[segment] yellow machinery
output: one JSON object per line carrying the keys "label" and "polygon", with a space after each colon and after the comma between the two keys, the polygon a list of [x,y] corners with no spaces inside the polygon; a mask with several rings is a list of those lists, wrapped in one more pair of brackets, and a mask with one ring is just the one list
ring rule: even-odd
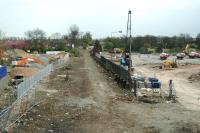
{"label": "yellow machinery", "polygon": [[166,68],[164,69],[169,68],[177,68],[178,66],[175,58],[173,61],[167,60],[164,61],[162,65],[162,68]]}
{"label": "yellow machinery", "polygon": [[119,48],[114,48],[113,51],[115,53],[123,53],[125,51],[123,49]]}
{"label": "yellow machinery", "polygon": [[185,50],[183,51],[187,56],[190,52],[190,48],[191,44],[187,44]]}

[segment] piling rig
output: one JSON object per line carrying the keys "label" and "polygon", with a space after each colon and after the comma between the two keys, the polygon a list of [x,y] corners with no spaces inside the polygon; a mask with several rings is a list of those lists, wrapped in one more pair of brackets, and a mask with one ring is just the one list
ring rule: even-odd
{"label": "piling rig", "polygon": [[91,54],[92,56],[96,61],[98,63],[106,70],[113,75],[113,76],[119,85],[120,85],[124,88],[128,87],[131,92],[133,92],[134,96],[139,96],[139,94],[142,88],[150,88],[153,90],[162,88],[161,87],[161,82],[155,76],[153,77],[148,77],[147,80],[144,76],[137,74],[134,73],[134,69],[132,63],[131,52],[132,50],[131,45],[132,41],[131,28],[131,11],[128,11],[127,31],[127,36],[126,34],[127,42],[127,46],[125,50],[124,51],[123,56],[124,57],[120,58],[120,64],[121,65],[117,64],[108,58],[108,57],[101,55],[101,53],[96,50],[96,46],[95,45],[92,51],[93,54]]}

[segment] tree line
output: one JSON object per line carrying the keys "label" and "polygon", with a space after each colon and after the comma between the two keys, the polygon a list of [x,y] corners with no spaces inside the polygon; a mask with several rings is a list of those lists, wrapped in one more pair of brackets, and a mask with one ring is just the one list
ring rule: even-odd
{"label": "tree line", "polygon": [[[198,49],[196,50],[200,49],[200,33],[195,37],[197,38],[193,38],[188,34],[181,34],[178,36],[171,36],[173,37],[165,36],[152,36],[154,35],[137,36],[132,38],[132,44],[131,42],[132,47],[132,51],[143,53],[149,53],[153,51],[156,52],[162,52],[164,48],[165,49],[169,49],[172,52],[181,52],[185,49],[186,45],[186,44],[190,43],[191,44],[191,48]],[[127,42],[128,38],[125,36],[121,36],[123,37],[112,38],[114,37],[108,37],[104,39],[100,40],[103,42],[103,46],[105,50],[110,51],[114,48],[128,48]]]}
{"label": "tree line", "polygon": [[[24,41],[25,40],[27,44],[25,48],[24,47],[25,50],[36,51],[42,53],[48,50],[58,50],[67,51],[73,47],[74,46],[75,48],[81,46],[84,48],[86,48],[96,42],[92,40],[92,36],[90,32],[82,33],[77,25],[73,25],[69,27],[68,32],[67,34],[63,35],[59,33],[53,33],[51,36],[47,37],[46,33],[42,30],[37,28],[37,29],[30,30],[25,32],[24,37]],[[132,37],[132,51],[143,53],[159,52],[157,53],[159,53],[163,51],[163,49],[168,49],[172,52],[182,52],[185,48],[188,43],[192,44],[191,47],[192,48],[199,50],[200,48],[200,33],[194,38],[192,37],[188,34],[181,34],[177,36],[171,36],[173,37],[165,36],[155,36],[151,35],[139,36]],[[101,39],[99,39],[99,41],[105,51],[112,51],[114,47],[115,48],[120,48],[124,49],[128,47],[127,42],[128,38],[125,36],[121,36],[123,37],[109,37]],[[5,33],[3,33],[0,29],[0,40],[6,40]],[[18,39],[16,38],[8,38],[7,36],[7,40]]]}
{"label": "tree line", "polygon": [[90,32],[88,32],[84,33],[80,32],[79,28],[77,25],[73,25],[69,27],[68,32],[67,34],[63,35],[60,33],[56,33],[50,34],[52,35],[48,37],[46,33],[46,32],[41,29],[37,28],[32,30],[29,30],[24,33],[24,38],[10,37],[6,37],[4,33],[0,30],[0,34],[1,46],[8,40],[23,40],[25,41],[27,45],[22,49],[26,50],[30,50],[30,52],[37,51],[40,53],[43,53],[49,50],[53,50],[68,51],[72,49],[72,48],[76,48],[80,46],[84,47],[85,48],[90,45],[92,45],[92,36]]}

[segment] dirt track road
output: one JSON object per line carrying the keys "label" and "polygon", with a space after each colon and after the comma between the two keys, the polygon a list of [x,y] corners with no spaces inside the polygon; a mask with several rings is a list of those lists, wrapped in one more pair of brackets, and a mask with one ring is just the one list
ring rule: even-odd
{"label": "dirt track road", "polygon": [[[29,112],[22,119],[18,126],[11,130],[11,132],[27,133],[28,132],[44,132],[67,133],[144,133],[160,133],[158,132],[167,133],[172,132],[176,133],[191,132],[195,133],[200,132],[200,116],[199,112],[186,109],[178,103],[169,104],[163,103],[157,104],[141,103],[129,101],[124,98],[124,93],[121,88],[116,85],[113,80],[105,73],[101,67],[99,67],[89,55],[88,51],[82,51],[82,56],[79,58],[71,58],[72,69],[68,70],[64,69],[60,69],[53,72],[42,87],[38,91],[38,93],[46,93],[42,95],[46,100]],[[70,79],[67,81],[59,75],[65,74],[67,73]]]}

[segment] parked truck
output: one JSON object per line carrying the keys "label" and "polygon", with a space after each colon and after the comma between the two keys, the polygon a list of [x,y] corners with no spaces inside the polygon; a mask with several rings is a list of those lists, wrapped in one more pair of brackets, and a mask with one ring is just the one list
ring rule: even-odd
{"label": "parked truck", "polygon": [[161,61],[162,60],[166,60],[169,56],[169,54],[165,53],[161,53],[160,56]]}

